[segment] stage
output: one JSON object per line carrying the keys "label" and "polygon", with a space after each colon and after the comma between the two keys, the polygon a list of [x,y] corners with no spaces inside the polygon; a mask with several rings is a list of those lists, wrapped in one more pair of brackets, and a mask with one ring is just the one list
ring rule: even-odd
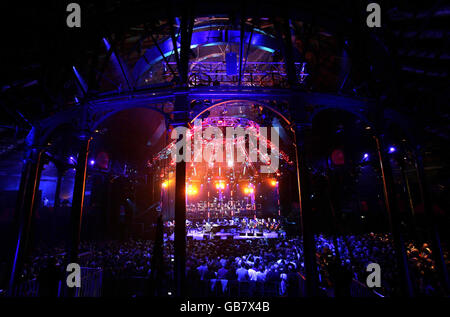
{"label": "stage", "polygon": [[[187,234],[188,239],[200,240],[209,239],[264,239],[262,238],[269,239],[277,238],[283,236],[283,232],[278,233],[276,232],[264,232],[254,231],[253,233],[248,229],[244,230],[237,232],[219,232],[215,233],[196,230],[189,230]],[[174,232],[169,236],[169,240],[174,240]]]}

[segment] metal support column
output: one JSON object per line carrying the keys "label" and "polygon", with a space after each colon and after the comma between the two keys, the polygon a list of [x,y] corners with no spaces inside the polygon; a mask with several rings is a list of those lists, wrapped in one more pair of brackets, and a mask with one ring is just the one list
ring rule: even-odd
{"label": "metal support column", "polygon": [[33,214],[35,203],[36,192],[39,187],[40,178],[41,158],[43,150],[41,149],[32,148],[30,152],[23,169],[16,210],[15,213],[15,222],[18,234],[11,268],[11,272],[9,284],[9,289],[10,295],[17,283],[18,278],[22,271],[25,258],[28,253],[31,227]]}
{"label": "metal support column", "polygon": [[292,41],[291,37],[289,21],[288,19],[284,19],[281,21],[276,21],[275,25],[277,30],[278,35],[282,42],[282,51],[284,58],[285,66],[289,84],[290,88],[296,88],[298,85],[298,80],[296,72]]}
{"label": "metal support column", "polygon": [[176,173],[175,196],[175,241],[174,245],[175,251],[175,269],[176,291],[176,296],[185,296],[186,287],[185,282],[186,272],[185,274],[186,264],[186,192],[185,188],[186,176],[186,162],[183,161],[176,163]]}
{"label": "metal support column", "polygon": [[181,19],[180,30],[181,37],[180,42],[180,56],[179,69],[178,69],[182,85],[187,85],[188,81],[189,62],[191,41],[194,23],[194,19],[191,13],[192,9],[189,5],[185,9],[185,13]]}
{"label": "metal support column", "polygon": [[408,205],[410,210],[410,214],[411,220],[410,222],[412,227],[412,233],[415,239],[419,238],[418,237],[417,226],[415,214],[413,201],[410,188],[409,180],[406,169],[407,167],[403,158],[404,157],[400,157],[398,161],[399,163],[403,184],[405,194],[408,200]]}
{"label": "metal support column", "polygon": [[244,48],[245,32],[245,16],[244,3],[243,1],[242,5],[240,21],[240,39],[239,60],[239,70],[238,85],[241,86],[242,78],[242,74],[243,70],[244,72],[242,63],[243,63]]}
{"label": "metal support column", "polygon": [[428,183],[425,173],[423,159],[422,149],[417,146],[416,151],[416,160],[417,172],[422,193],[425,214],[427,219],[427,224],[432,247],[432,255],[439,273],[441,282],[442,282],[444,290],[448,293],[450,292],[450,285],[448,272],[441,245],[439,232],[433,209],[433,205]]}
{"label": "metal support column", "polygon": [[[175,265],[175,293],[178,297],[186,295],[186,287],[185,283],[186,275],[186,187],[186,160],[178,158],[176,164],[175,187],[175,235],[174,239]],[[187,127],[187,123],[189,120],[189,108],[188,93],[178,93],[175,98],[175,108],[173,122],[172,124],[174,127],[179,126],[183,126]],[[185,158],[192,153],[177,153],[177,156],[180,155]]]}
{"label": "metal support column", "polygon": [[70,232],[71,236],[69,250],[69,257],[70,263],[78,263],[78,255],[81,230],[82,218],[86,177],[87,162],[89,151],[90,142],[92,138],[87,136],[81,140],[81,147],[78,155],[74,187],[73,193],[71,213],[70,218]]}
{"label": "metal support column", "polygon": [[54,211],[56,212],[57,208],[58,210],[60,206],[60,194],[61,190],[62,178],[66,170],[60,167],[57,167],[57,179],[55,192],[54,201]]}
{"label": "metal support column", "polygon": [[294,145],[296,149],[297,179],[298,185],[300,212],[301,228],[303,238],[304,260],[304,264],[306,279],[306,292],[307,296],[314,296],[318,295],[318,280],[316,262],[315,240],[312,225],[312,211],[310,202],[309,183],[308,179],[309,179],[306,162],[305,161],[305,152],[304,145],[309,127],[296,127],[294,131]]}
{"label": "metal support column", "polygon": [[382,140],[379,136],[374,135],[382,175],[384,193],[386,210],[388,214],[389,224],[392,235],[395,251],[399,272],[401,295],[410,297],[414,295],[409,269],[404,238],[401,231],[398,205],[396,201],[395,188],[391,166],[388,158],[385,154],[386,152]]}

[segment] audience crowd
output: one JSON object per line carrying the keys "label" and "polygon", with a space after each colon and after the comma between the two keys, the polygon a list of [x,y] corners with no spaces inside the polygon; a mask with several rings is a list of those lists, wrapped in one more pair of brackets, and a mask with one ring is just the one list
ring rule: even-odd
{"label": "audience crowd", "polygon": [[[265,239],[221,239],[187,240],[186,269],[188,290],[195,293],[203,283],[214,281],[233,281],[276,285],[276,295],[287,296],[300,296],[304,271],[302,242],[298,239],[277,238]],[[394,248],[389,234],[371,233],[367,234],[332,237],[321,235],[316,235],[316,250],[320,287],[325,294],[332,296],[349,295],[351,286],[355,279],[365,284],[367,275],[366,268],[368,264],[374,262],[381,266],[382,287],[376,291],[386,296],[397,294],[399,285]],[[152,278],[154,242],[149,240],[127,240],[129,241],[83,242],[80,246],[80,264],[83,266],[103,269],[104,290],[114,281],[135,278],[148,279]],[[432,252],[428,244],[417,245],[413,242],[407,242],[407,252],[413,284],[417,295],[442,295],[442,286],[439,282],[434,261],[431,256]],[[21,280],[25,281],[37,278],[51,264],[62,270],[65,260],[65,253],[63,247],[53,249],[37,248],[34,254],[25,265]],[[157,277],[165,282],[165,289],[170,289],[173,281],[174,255],[174,248],[172,240],[164,239],[162,262]],[[448,254],[444,253],[448,264]]]}
{"label": "audience crowd", "polygon": [[[343,272],[338,273],[344,275],[349,271],[354,279],[365,283],[368,273],[366,270],[368,264],[372,263],[376,263],[380,265],[381,271],[382,286],[379,292],[386,295],[399,294],[399,271],[396,260],[394,247],[391,238],[389,234],[373,233],[360,235],[349,235],[337,238],[333,241],[332,237],[327,237],[320,235],[316,236],[316,246],[317,250],[320,255],[319,266],[321,272],[320,276],[324,277],[321,281],[322,285],[328,286],[334,282],[329,277],[329,262],[340,261]],[[425,243],[420,245],[410,240],[406,245],[406,249],[411,277],[414,289],[415,295],[443,295],[443,286],[440,282],[429,244]],[[448,268],[450,265],[447,250],[445,250],[444,255]],[[334,247],[337,243],[338,248]]]}

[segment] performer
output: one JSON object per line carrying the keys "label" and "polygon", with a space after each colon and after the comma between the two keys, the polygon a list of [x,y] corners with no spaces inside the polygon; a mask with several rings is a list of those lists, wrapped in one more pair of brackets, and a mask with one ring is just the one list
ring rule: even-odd
{"label": "performer", "polygon": [[263,222],[264,220],[259,219],[257,224],[258,232],[263,232],[263,228],[264,224]]}
{"label": "performer", "polygon": [[249,229],[251,234],[255,234],[254,233],[256,226],[256,221],[254,219],[250,219],[249,222]]}
{"label": "performer", "polygon": [[204,229],[205,233],[210,233],[212,228],[211,224],[208,222],[207,221],[205,225],[204,223]]}
{"label": "performer", "polygon": [[245,231],[247,226],[246,218],[242,218],[241,223],[241,229]]}

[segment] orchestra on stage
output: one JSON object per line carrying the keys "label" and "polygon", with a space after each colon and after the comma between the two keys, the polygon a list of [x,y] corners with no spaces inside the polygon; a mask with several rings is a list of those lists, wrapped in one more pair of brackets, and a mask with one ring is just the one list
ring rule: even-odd
{"label": "orchestra on stage", "polygon": [[[236,217],[231,217],[229,218],[206,219],[200,220],[186,220],[186,228],[187,236],[197,236],[202,238],[206,237],[208,238],[226,236],[237,238],[241,236],[250,237],[255,237],[274,238],[285,235],[279,219],[273,218],[250,218],[244,217],[240,218]],[[165,227],[167,236],[173,235],[175,225],[175,221],[165,221]]]}

